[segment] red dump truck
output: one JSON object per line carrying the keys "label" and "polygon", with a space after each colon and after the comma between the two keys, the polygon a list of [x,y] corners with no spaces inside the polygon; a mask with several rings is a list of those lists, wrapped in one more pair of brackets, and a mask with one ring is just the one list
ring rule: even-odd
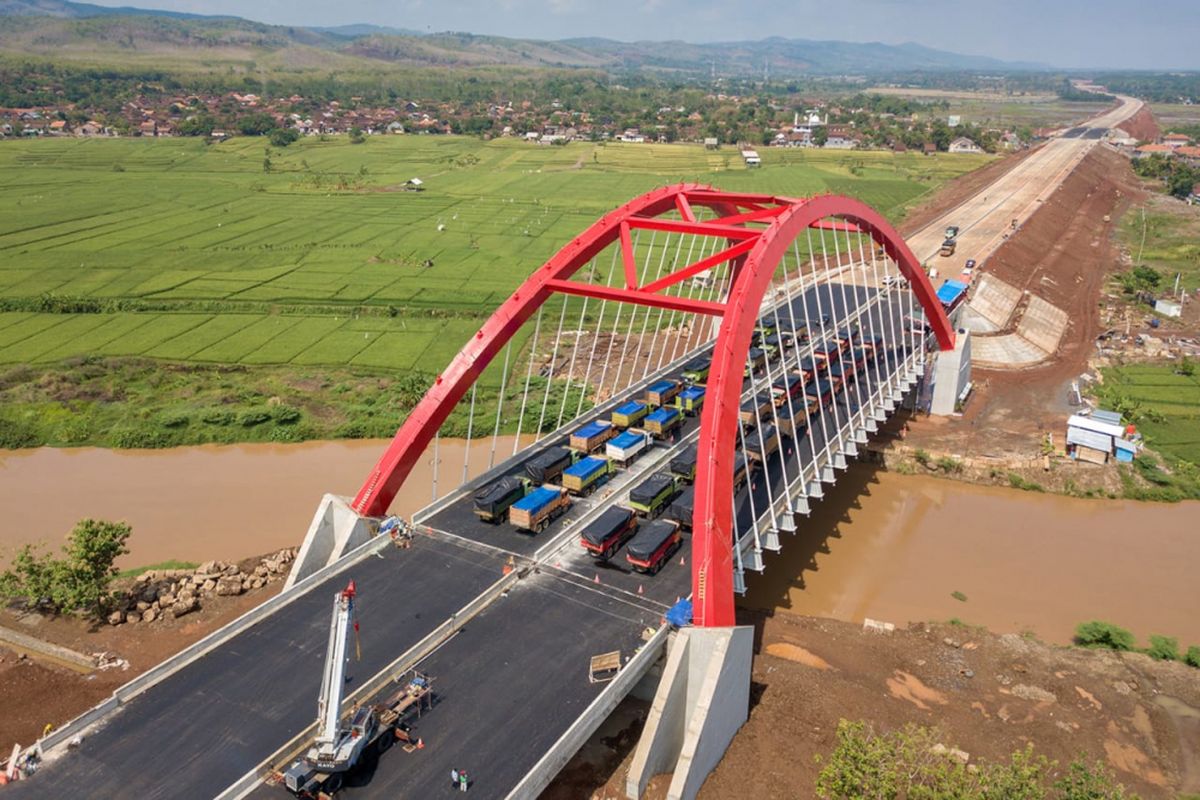
{"label": "red dump truck", "polygon": [[581,534],[580,544],[596,559],[606,561],[612,557],[638,530],[638,517],[632,510],[618,506],[614,506],[607,509],[595,520],[584,528]]}
{"label": "red dump truck", "polygon": [[680,525],[677,521],[662,519],[641,524],[636,534],[626,546],[626,558],[635,571],[655,575],[677,550],[682,546],[683,538]]}

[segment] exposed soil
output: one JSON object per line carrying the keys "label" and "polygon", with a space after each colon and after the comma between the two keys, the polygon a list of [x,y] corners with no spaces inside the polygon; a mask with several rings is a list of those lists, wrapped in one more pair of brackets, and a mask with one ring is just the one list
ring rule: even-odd
{"label": "exposed soil", "polygon": [[1129,119],[1118,126],[1132,137],[1140,141],[1156,142],[1161,134],[1161,130],[1148,104],[1145,104]]}
{"label": "exposed soil", "polygon": [[67,617],[49,618],[34,614],[20,614],[11,609],[0,612],[0,625],[85,654],[111,653],[128,662],[129,666],[96,671],[86,675],[31,657],[22,658],[10,650],[0,648],[0,697],[4,697],[4,713],[0,715],[0,747],[7,753],[13,743],[30,744],[41,735],[46,724],[60,726],[111,694],[114,689],[275,595],[283,584],[279,581],[238,596],[206,596],[202,609],[175,620],[114,627],[103,623],[91,625]]}
{"label": "exposed soil", "polygon": [[[913,723],[938,729],[945,744],[968,752],[971,762],[1004,760],[1031,742],[1036,751],[1065,765],[1080,755],[1107,762],[1122,783],[1149,800],[1200,790],[1198,725],[1200,721],[1200,683],[1195,669],[1178,663],[1155,662],[1145,656],[1050,646],[1015,634],[998,635],[958,625],[916,625],[887,634],[870,633],[848,623],[779,613],[769,617],[742,616],[758,630],[749,719],[699,794],[702,800],[810,797],[819,768],[814,757],[832,752],[838,720],[868,720],[879,733]],[[542,797],[546,800],[623,797],[623,783],[647,704],[632,700],[581,752]],[[661,775],[652,782],[647,798],[664,798],[669,779]]]}
{"label": "exposed soil", "polygon": [[1095,148],[1042,207],[985,262],[982,269],[1067,311],[1070,321],[1058,350],[1045,364],[1026,371],[973,370],[974,393],[960,418],[949,417],[920,419],[910,424],[909,444],[976,455],[1036,452],[1046,431],[1059,431],[1070,408],[1066,402],[1070,382],[1086,371],[1101,324],[1100,299],[1106,277],[1120,266],[1120,252],[1114,236],[1119,219],[1131,203],[1144,197],[1141,186],[1125,158],[1106,147]]}

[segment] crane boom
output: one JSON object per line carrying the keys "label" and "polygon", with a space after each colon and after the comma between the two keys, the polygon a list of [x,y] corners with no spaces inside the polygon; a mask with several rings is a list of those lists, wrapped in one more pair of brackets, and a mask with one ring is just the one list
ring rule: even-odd
{"label": "crane boom", "polygon": [[355,585],[352,580],[345,589],[335,595],[321,689],[318,704],[318,732],[316,743],[319,752],[335,748],[339,737],[339,721],[345,681],[345,666],[348,635],[354,610]]}

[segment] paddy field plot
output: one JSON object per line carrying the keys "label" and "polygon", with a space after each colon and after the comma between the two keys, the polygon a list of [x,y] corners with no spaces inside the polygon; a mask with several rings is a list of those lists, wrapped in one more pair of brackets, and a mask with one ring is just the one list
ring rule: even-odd
{"label": "paddy field plot", "polygon": [[[254,365],[353,366],[368,370],[438,372],[485,318],[532,270],[604,212],[653,187],[680,181],[707,183],[728,190],[800,195],[829,191],[858,196],[893,219],[943,181],[981,165],[987,157],[762,149],[763,167],[748,170],[733,147],[711,152],[694,145],[573,144],[546,148],[517,141],[434,136],[394,136],[352,145],[343,137],[303,140],[285,149],[267,148],[265,138],[237,138],[213,145],[196,139],[49,140],[0,143],[0,304],[0,364],[48,364],[81,355],[134,356],[173,361]],[[33,313],[47,296],[92,301],[89,314]],[[421,193],[403,190],[413,176],[425,182]]]}

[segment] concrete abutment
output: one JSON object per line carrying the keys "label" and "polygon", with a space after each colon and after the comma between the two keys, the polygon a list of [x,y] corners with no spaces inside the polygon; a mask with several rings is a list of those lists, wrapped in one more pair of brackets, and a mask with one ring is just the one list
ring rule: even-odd
{"label": "concrete abutment", "polygon": [[733,737],[748,718],[754,634],[751,626],[728,628],[683,628],[670,646],[662,676],[627,777],[626,795],[634,800],[641,798],[651,777],[663,773],[674,773],[667,796],[671,800],[690,800],[695,797],[706,778],[720,761]]}

